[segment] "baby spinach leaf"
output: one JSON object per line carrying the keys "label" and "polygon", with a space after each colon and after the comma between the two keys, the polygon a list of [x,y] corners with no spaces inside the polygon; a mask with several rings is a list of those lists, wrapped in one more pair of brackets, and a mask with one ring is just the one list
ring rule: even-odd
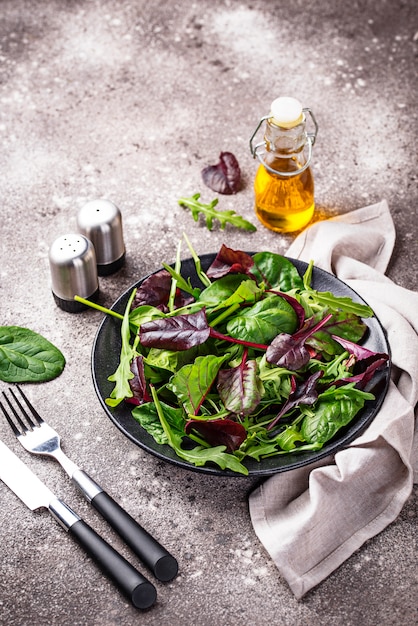
{"label": "baby spinach leaf", "polygon": [[173,373],[177,371],[182,367],[187,364],[194,361],[194,360],[198,354],[198,346],[183,350],[167,350],[155,348],[151,348],[145,358],[145,363],[151,367],[166,370]]}
{"label": "baby spinach leaf", "polygon": [[230,298],[239,288],[242,282],[247,280],[247,276],[240,274],[229,274],[214,282],[208,287],[202,291],[199,297],[199,302],[203,303],[208,307],[218,307],[222,302],[222,304]]}
{"label": "baby spinach leaf", "polygon": [[[132,414],[135,419],[155,440],[158,444],[169,444],[167,435],[159,418],[156,406],[153,402],[148,402],[136,407],[132,410]],[[181,408],[175,408],[160,401],[161,408],[164,412],[164,415],[167,423],[173,431],[183,434],[184,425],[183,412]]]}
{"label": "baby spinach leaf", "polygon": [[41,335],[27,328],[16,326],[0,326],[0,379],[10,383],[33,382],[42,382],[50,380],[60,375],[65,365],[65,359],[61,351]]}
{"label": "baby spinach leaf", "polygon": [[269,289],[278,288],[282,291],[289,291],[302,288],[303,282],[296,268],[290,260],[283,256],[269,252],[260,252],[253,255],[254,265],[251,271],[258,282],[263,282]]}
{"label": "baby spinach leaf", "polygon": [[227,356],[217,357],[210,354],[196,358],[195,362],[184,366],[177,372],[173,376],[167,386],[178,398],[182,403],[187,413],[195,415],[197,414],[218,373],[219,369]]}
{"label": "baby spinach leaf", "polygon": [[227,333],[233,337],[256,343],[269,344],[280,332],[291,334],[296,330],[298,323],[298,319],[295,311],[291,305],[284,299],[279,296],[269,296],[250,307],[242,309],[227,325]]}
{"label": "baby spinach leaf", "polygon": [[363,406],[366,400],[374,400],[373,394],[362,391],[354,387],[354,382],[345,386],[328,390],[319,396],[318,401],[315,406],[315,410],[306,415],[303,420],[301,426],[301,433],[305,441],[309,443],[319,443],[323,444],[329,440],[337,433],[339,429],[348,424]]}

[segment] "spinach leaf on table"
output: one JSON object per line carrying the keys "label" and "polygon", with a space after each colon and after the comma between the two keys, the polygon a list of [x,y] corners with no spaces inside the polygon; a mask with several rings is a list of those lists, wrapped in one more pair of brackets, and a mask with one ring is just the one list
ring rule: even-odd
{"label": "spinach leaf on table", "polygon": [[0,380],[11,383],[34,382],[42,382],[50,380],[60,375],[65,365],[65,359],[61,351],[41,335],[27,328],[16,326],[0,326]]}

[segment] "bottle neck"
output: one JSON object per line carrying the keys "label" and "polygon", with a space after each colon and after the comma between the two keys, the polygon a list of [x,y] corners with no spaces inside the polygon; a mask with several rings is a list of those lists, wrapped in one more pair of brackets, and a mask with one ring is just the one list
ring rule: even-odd
{"label": "bottle neck", "polygon": [[301,123],[291,128],[286,128],[279,126],[271,118],[266,121],[264,140],[267,152],[276,154],[275,156],[283,158],[293,158],[295,155],[300,162],[303,154],[303,149],[307,140],[307,136],[305,128],[306,124],[305,120]]}

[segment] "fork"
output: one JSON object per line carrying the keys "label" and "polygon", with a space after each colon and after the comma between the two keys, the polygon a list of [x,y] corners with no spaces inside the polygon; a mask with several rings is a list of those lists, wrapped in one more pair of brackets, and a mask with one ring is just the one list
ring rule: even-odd
{"label": "fork", "polygon": [[79,468],[62,450],[60,437],[56,431],[45,422],[30,402],[20,387],[16,385],[21,397],[20,399],[10,387],[9,392],[14,401],[14,405],[6,393],[2,392],[15,421],[1,403],[0,404],[3,413],[17,439],[27,451],[35,454],[53,457],[57,461],[79,489],[85,498],[106,520],[151,571],[158,580],[165,582],[173,579],[177,575],[178,567],[177,560],[114,500],[84,471]]}

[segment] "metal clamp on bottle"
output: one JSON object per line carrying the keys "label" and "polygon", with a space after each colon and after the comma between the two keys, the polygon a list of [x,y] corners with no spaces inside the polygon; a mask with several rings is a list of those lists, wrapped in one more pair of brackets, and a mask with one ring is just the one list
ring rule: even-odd
{"label": "metal clamp on bottle", "polygon": [[257,158],[262,165],[272,174],[287,177],[299,175],[310,166],[312,155],[312,148],[315,143],[318,130],[318,124],[313,113],[310,108],[302,108],[302,114],[301,123],[305,123],[306,119],[306,114],[309,114],[315,128],[314,132],[309,132],[305,133],[305,144],[307,147],[308,152],[306,161],[302,167],[294,171],[282,171],[275,169],[268,165],[263,157],[264,156],[267,142],[265,140],[255,145],[253,145],[254,140],[260,128],[265,121],[273,119],[273,125],[274,123],[274,115],[273,111],[268,115],[261,118],[257,126],[250,139],[250,148],[253,158]]}

